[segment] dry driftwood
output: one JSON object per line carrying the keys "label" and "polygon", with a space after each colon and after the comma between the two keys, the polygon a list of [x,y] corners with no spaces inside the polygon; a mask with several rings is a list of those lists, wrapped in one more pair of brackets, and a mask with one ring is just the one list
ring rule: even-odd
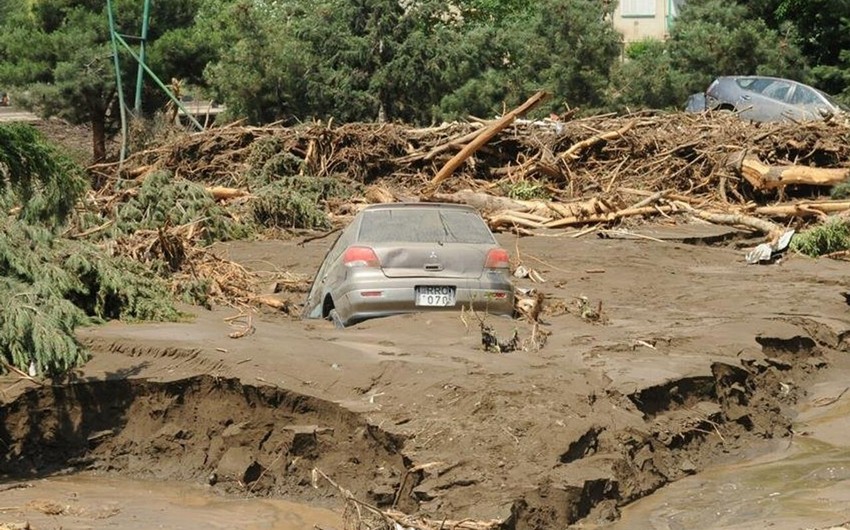
{"label": "dry driftwood", "polygon": [[[607,201],[594,197],[584,200],[565,203],[540,200],[518,200],[465,189],[449,194],[436,194],[430,199],[452,203],[467,204],[477,209],[486,217],[491,228],[497,229],[505,227],[517,226],[527,228],[557,227],[588,222],[602,222],[616,218],[616,211]],[[556,224],[565,219],[569,220],[564,224]],[[627,211],[625,215],[633,215]]]}
{"label": "dry driftwood", "polygon": [[752,213],[772,217],[806,217],[817,216],[822,217],[832,213],[837,213],[850,211],[850,201],[826,201],[807,201],[790,204],[782,204],[770,206],[764,206],[752,208]]}
{"label": "dry driftwood", "polygon": [[570,158],[571,159],[577,159],[579,152],[600,142],[614,139],[622,137],[627,132],[635,125],[635,121],[633,120],[628,122],[618,130],[596,135],[581,141],[573,145],[560,155],[562,159]]}
{"label": "dry driftwood", "polygon": [[771,238],[776,237],[783,231],[782,227],[767,220],[738,213],[730,214],[712,212],[704,211],[686,207],[689,212],[695,216],[712,223],[733,226],[745,226],[759,231]]}
{"label": "dry driftwood", "polygon": [[611,212],[600,214],[584,216],[571,216],[549,222],[545,226],[548,228],[559,228],[584,224],[599,224],[612,222],[627,217],[647,215],[666,214],[675,212],[679,207],[668,204],[657,206],[646,206],[634,208],[627,208]]}
{"label": "dry driftwood", "polygon": [[428,200],[459,204],[465,204],[473,207],[483,213],[490,213],[509,210],[514,211],[534,212],[536,210],[542,210],[544,213],[547,209],[544,201],[522,201],[475,191],[468,189],[464,189],[453,193],[445,194],[435,194],[425,199]]}
{"label": "dry driftwood", "polygon": [[364,193],[364,197],[368,203],[372,204],[381,203],[390,203],[395,201],[395,197],[391,191],[382,185],[372,185],[367,188]]}

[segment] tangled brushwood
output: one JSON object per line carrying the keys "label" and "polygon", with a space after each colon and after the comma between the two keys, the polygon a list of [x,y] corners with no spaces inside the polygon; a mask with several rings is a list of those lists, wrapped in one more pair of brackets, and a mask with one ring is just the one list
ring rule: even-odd
{"label": "tangled brushwood", "polygon": [[526,234],[545,229],[610,227],[635,224],[654,218],[669,223],[692,220],[733,225],[773,238],[789,227],[797,228],[796,251],[813,255],[846,256],[850,127],[837,121],[753,125],[728,114],[662,114],[646,112],[625,116],[604,115],[578,119],[570,115],[535,121],[507,117],[418,128],[389,123],[307,124],[295,127],[228,125],[199,132],[163,135],[161,144],[141,148],[122,163],[97,164],[86,173],[62,156],[28,125],[0,126],[0,204],[4,237],[0,243],[0,295],[11,301],[9,310],[0,313],[0,359],[9,366],[46,373],[62,372],[86,355],[72,334],[75,326],[97,319],[177,319],[176,300],[209,307],[215,304],[264,304],[295,313],[297,304],[261,296],[259,286],[276,281],[294,291],[302,291],[310,279],[262,277],[213,253],[211,245],[220,241],[291,234],[301,230],[333,231],[368,203],[417,200],[467,203],[479,209],[494,230]]}

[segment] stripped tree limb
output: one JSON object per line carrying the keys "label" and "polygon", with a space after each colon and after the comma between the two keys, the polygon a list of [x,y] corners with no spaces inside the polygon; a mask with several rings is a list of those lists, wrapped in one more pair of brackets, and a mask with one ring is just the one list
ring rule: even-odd
{"label": "stripped tree limb", "polygon": [[578,158],[578,153],[583,150],[603,141],[612,140],[621,137],[635,125],[635,121],[633,120],[628,122],[618,130],[605,133],[594,136],[581,141],[573,145],[560,155],[560,159],[567,159],[568,158],[574,160]]}
{"label": "stripped tree limb", "polygon": [[558,228],[562,227],[586,224],[607,223],[626,217],[645,215],[655,215],[661,213],[665,214],[676,212],[679,208],[674,205],[664,205],[660,206],[646,206],[638,208],[628,208],[603,214],[583,216],[571,216],[549,222],[544,225],[548,228]]}
{"label": "stripped tree limb", "polygon": [[754,207],[751,211],[756,214],[774,217],[804,217],[821,216],[832,213],[838,213],[850,211],[850,201],[808,201],[789,204],[782,204],[771,206]]}
{"label": "stripped tree limb", "polygon": [[443,166],[429,184],[429,189],[425,191],[425,196],[433,195],[444,180],[450,176],[462,163],[517,118],[527,113],[547,98],[547,92],[539,91],[519,107],[509,112],[501,118],[496,120],[476,134],[475,138]]}
{"label": "stripped tree limb", "polygon": [[676,203],[682,208],[698,218],[708,221],[712,223],[730,226],[743,226],[757,230],[763,233],[772,239],[779,236],[784,230],[781,226],[767,220],[743,214],[737,213],[730,214],[710,212],[696,209],[685,203]]}
{"label": "stripped tree limb", "polygon": [[246,191],[236,188],[232,188],[219,186],[206,187],[206,191],[211,194],[216,201],[222,201],[242,197],[248,195]]}

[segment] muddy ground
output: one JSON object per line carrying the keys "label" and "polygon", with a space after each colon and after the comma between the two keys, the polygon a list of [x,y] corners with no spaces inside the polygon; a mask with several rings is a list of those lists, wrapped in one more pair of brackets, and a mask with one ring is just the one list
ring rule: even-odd
{"label": "muddy ground", "polygon": [[[530,237],[498,236],[516,259],[540,272],[546,283],[518,282],[547,295],[543,329],[551,334],[542,350],[492,354],[482,349],[478,322],[470,315],[426,313],[373,320],[342,331],[323,321],[297,321],[269,309],[247,314],[243,308],[187,309],[192,315],[185,322],[161,324],[112,323],[79,332],[94,353],[90,362],[75,373],[70,384],[38,386],[20,378],[1,380],[0,475],[6,483],[83,470],[162,481],[204,484],[233,495],[270,496],[341,510],[342,498],[322,473],[367,503],[441,520],[469,518],[511,529],[592,527],[617,521],[624,506],[716,464],[766,452],[774,443],[812,435],[793,428],[802,401],[827,410],[850,398],[840,391],[850,368],[850,310],[840,293],[848,288],[850,263],[791,255],[774,265],[746,266],[744,252],[759,242],[722,230],[707,240],[693,235],[712,230],[698,227],[644,227],[639,238],[617,239],[555,233]],[[312,274],[331,241],[247,241],[219,246],[220,253],[251,268]],[[817,435],[830,443],[848,445],[850,430],[844,420]],[[525,322],[488,318],[502,338],[516,329],[526,339],[530,328]],[[583,295],[602,315],[596,320],[582,318],[576,303]],[[830,388],[826,395],[812,395],[812,388]],[[254,332],[241,336],[249,320]]]}

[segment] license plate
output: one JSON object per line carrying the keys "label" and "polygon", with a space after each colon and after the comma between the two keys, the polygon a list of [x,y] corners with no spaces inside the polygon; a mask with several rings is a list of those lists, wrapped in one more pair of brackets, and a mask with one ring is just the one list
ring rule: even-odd
{"label": "license plate", "polygon": [[417,286],[415,290],[417,306],[442,307],[454,306],[456,303],[456,289],[452,286]]}

